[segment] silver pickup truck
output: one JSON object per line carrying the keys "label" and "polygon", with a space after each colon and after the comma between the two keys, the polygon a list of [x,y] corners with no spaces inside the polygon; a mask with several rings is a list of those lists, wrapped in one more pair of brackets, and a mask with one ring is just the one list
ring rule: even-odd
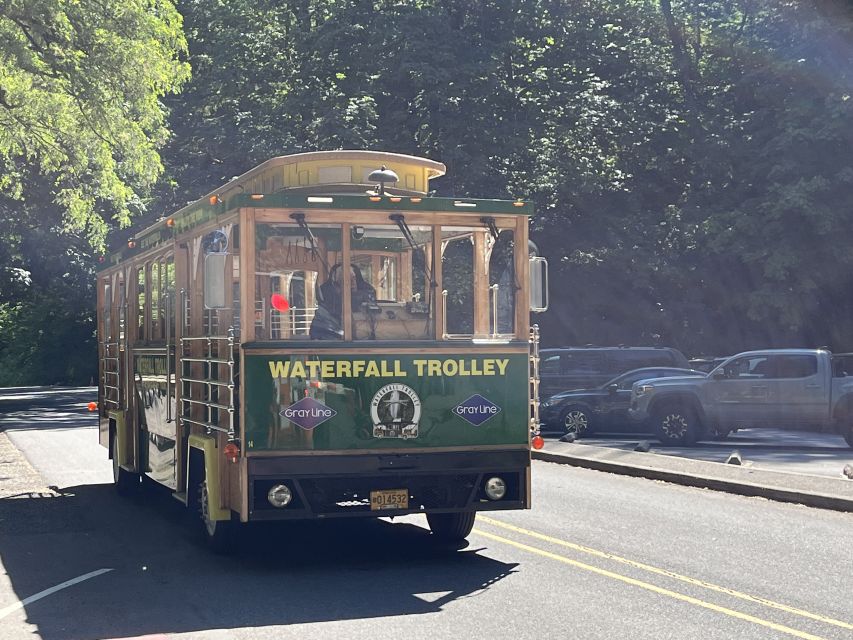
{"label": "silver pickup truck", "polygon": [[847,371],[852,358],[836,356],[825,350],[777,349],[740,353],[728,359],[703,378],[689,377],[673,377],[641,381],[633,386],[629,416],[634,420],[647,423],[662,443],[688,445],[707,437],[723,438],[736,428],[767,427],[840,433],[853,449],[853,370]]}

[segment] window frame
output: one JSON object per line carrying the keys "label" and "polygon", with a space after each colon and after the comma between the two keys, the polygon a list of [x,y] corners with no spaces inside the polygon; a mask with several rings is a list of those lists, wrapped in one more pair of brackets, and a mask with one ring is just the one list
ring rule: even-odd
{"label": "window frame", "polygon": [[[464,227],[487,230],[480,221],[481,217],[450,212],[410,211],[402,212],[408,225],[432,227],[434,255],[430,257],[433,277],[436,283],[433,311],[433,341],[448,343],[468,342],[505,344],[511,342],[528,342],[530,327],[529,293],[528,232],[529,219],[522,215],[495,214],[494,218],[498,230],[512,230],[514,243],[514,272],[518,286],[515,291],[513,333],[492,337],[489,330],[488,311],[481,331],[451,339],[444,335],[443,319],[444,307],[441,293],[443,278],[440,251],[442,239],[441,230],[445,227]],[[350,264],[351,230],[354,225],[389,225],[389,211],[354,210],[350,211],[332,210],[320,208],[305,210],[278,208],[245,207],[239,210],[239,222],[242,236],[247,239],[241,255],[242,283],[255,283],[255,225],[263,223],[280,224],[293,222],[292,213],[303,213],[308,226],[330,224],[340,225],[342,236],[341,263]],[[246,284],[240,289],[244,308],[255,309],[254,284]],[[349,270],[343,270],[343,308],[351,308]],[[255,341],[254,322],[242,322],[241,337],[244,342]],[[353,342],[353,335],[351,317],[343,314],[344,342]],[[488,309],[489,288],[485,285],[482,289],[486,309]],[[484,278],[488,284],[488,274],[484,270]]]}

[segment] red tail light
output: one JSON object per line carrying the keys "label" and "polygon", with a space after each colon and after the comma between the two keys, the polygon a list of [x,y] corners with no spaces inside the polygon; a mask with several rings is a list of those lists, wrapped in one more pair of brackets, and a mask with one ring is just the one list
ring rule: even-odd
{"label": "red tail light", "polygon": [[240,453],[239,447],[233,443],[229,443],[225,445],[223,450],[225,458],[230,462],[236,463]]}

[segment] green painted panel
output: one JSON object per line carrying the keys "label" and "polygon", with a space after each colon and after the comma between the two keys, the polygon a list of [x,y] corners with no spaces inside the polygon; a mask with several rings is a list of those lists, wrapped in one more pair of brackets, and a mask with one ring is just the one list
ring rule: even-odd
{"label": "green painted panel", "polygon": [[303,356],[245,354],[243,377],[245,388],[245,445],[249,451],[274,450],[369,450],[488,445],[525,445],[528,441],[528,360],[526,354],[390,355],[368,356],[340,355],[318,350],[318,354]]}

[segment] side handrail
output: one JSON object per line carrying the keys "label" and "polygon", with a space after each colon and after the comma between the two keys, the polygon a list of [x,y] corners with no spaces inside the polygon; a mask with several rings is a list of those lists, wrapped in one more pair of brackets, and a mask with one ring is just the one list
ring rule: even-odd
{"label": "side handrail", "polygon": [[171,335],[172,311],[171,294],[166,291],[165,298],[165,326],[166,358],[166,423],[170,424],[173,420],[171,404],[172,392],[172,374]]}
{"label": "side handrail", "polygon": [[[227,434],[229,442],[235,442],[237,438],[235,419],[236,366],[235,349],[239,347],[234,327],[230,327],[226,335],[186,337],[181,338],[180,356],[181,383],[205,385],[206,393],[203,399],[193,398],[191,393],[181,393],[183,409],[179,418],[181,422],[202,427],[209,433],[215,431]],[[202,363],[205,367],[206,375],[200,378],[184,374],[184,363]],[[205,352],[202,357],[186,356],[186,346],[195,342],[205,343]],[[213,422],[213,410],[228,412],[228,427],[223,427]],[[186,415],[192,405],[205,407],[205,420],[199,420]],[[224,365],[228,367],[227,378],[212,377],[212,365]],[[214,388],[227,390],[229,397],[227,404],[214,401]],[[222,358],[221,349],[217,347],[214,354],[214,345],[227,344],[227,356]],[[216,400],[220,399],[217,391]]]}
{"label": "side handrail", "polygon": [[492,297],[492,330],[491,334],[492,338],[496,338],[498,335],[498,305],[499,285],[496,283],[490,286]]}
{"label": "side handrail", "polygon": [[539,386],[540,382],[539,367],[540,362],[539,345],[539,328],[537,324],[530,326],[530,368],[529,384],[530,396],[530,431],[532,436],[536,436],[540,433],[539,398]]}

